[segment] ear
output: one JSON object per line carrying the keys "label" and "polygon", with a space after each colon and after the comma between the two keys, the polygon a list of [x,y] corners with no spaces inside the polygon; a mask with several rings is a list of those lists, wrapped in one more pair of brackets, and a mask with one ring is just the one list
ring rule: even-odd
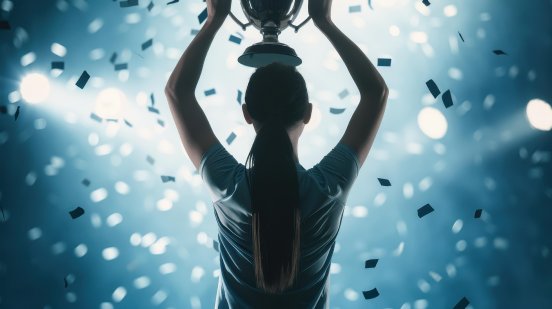
{"label": "ear", "polygon": [[247,109],[246,103],[245,103],[241,105],[243,114],[245,119],[248,124],[252,124],[252,118],[249,113]]}
{"label": "ear", "polygon": [[312,114],[313,104],[309,102],[308,105],[307,110],[305,114],[305,116],[303,120],[304,124],[308,124],[311,118]]}

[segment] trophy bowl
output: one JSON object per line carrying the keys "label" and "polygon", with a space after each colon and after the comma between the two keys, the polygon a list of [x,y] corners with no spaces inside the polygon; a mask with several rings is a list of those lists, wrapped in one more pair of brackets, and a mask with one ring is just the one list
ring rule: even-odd
{"label": "trophy bowl", "polygon": [[243,30],[252,25],[260,31],[263,37],[262,42],[257,43],[247,48],[243,54],[238,58],[238,62],[243,65],[256,68],[267,65],[273,62],[279,62],[290,65],[297,66],[303,62],[297,55],[294,49],[278,41],[278,35],[289,26],[295,29],[295,33],[305,24],[310,20],[310,17],[297,26],[292,23],[297,17],[301,7],[303,0],[241,0],[241,6],[244,13],[248,20],[247,24],[241,23],[231,12],[230,14],[233,20],[241,26]]}

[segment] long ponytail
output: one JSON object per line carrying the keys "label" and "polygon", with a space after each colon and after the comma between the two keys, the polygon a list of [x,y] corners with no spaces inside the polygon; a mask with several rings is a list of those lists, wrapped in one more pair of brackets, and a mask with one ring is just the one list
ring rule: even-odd
{"label": "long ponytail", "polygon": [[293,148],[287,132],[282,123],[275,121],[268,121],[259,132],[256,137],[247,159],[252,163],[247,179],[251,189],[253,254],[254,258],[256,282],[258,287],[270,293],[280,293],[294,284],[299,268],[300,246],[300,217],[298,179],[293,154]]}
{"label": "long ponytail", "polygon": [[268,293],[278,294],[293,286],[299,272],[300,250],[300,229],[299,186],[293,146],[287,130],[304,118],[308,109],[308,95],[305,81],[295,67],[276,62],[269,65],[259,68],[252,74],[245,95],[246,107],[251,117],[259,123],[260,127],[246,161],[249,165],[247,171],[247,180],[251,196],[252,222],[252,248],[254,260],[256,286]]}

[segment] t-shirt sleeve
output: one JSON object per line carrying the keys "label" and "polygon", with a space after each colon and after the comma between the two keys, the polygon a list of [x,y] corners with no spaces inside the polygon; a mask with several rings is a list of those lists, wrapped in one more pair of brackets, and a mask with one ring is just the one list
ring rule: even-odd
{"label": "t-shirt sleeve", "polygon": [[206,151],[203,156],[198,171],[203,181],[207,186],[211,194],[213,202],[215,202],[233,193],[236,186],[236,178],[239,165],[237,161],[223,146],[220,142],[217,142]]}
{"label": "t-shirt sleeve", "polygon": [[342,143],[338,143],[320,162],[313,167],[313,171],[317,174],[321,184],[322,189],[330,196],[333,198],[338,198],[344,203],[353,184],[359,173],[359,161],[357,156],[350,147]]}

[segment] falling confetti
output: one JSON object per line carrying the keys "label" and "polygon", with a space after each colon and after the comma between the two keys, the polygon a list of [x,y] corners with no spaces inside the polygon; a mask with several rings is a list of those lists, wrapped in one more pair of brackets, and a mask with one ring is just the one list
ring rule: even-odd
{"label": "falling confetti", "polygon": [[430,204],[425,204],[425,205],[421,207],[417,210],[418,216],[420,218],[421,218],[434,211]]}
{"label": "falling confetti", "polygon": [[82,89],[84,88],[88,81],[90,77],[90,76],[85,69],[81,75],[77,82],[76,81],[76,86]]}
{"label": "falling confetti", "polygon": [[389,180],[388,179],[378,178],[377,178],[381,186],[391,186],[391,184]]}
{"label": "falling confetti", "polygon": [[85,213],[84,209],[80,207],[76,207],[75,209],[70,211],[69,213],[72,219],[75,219],[81,216]]}

